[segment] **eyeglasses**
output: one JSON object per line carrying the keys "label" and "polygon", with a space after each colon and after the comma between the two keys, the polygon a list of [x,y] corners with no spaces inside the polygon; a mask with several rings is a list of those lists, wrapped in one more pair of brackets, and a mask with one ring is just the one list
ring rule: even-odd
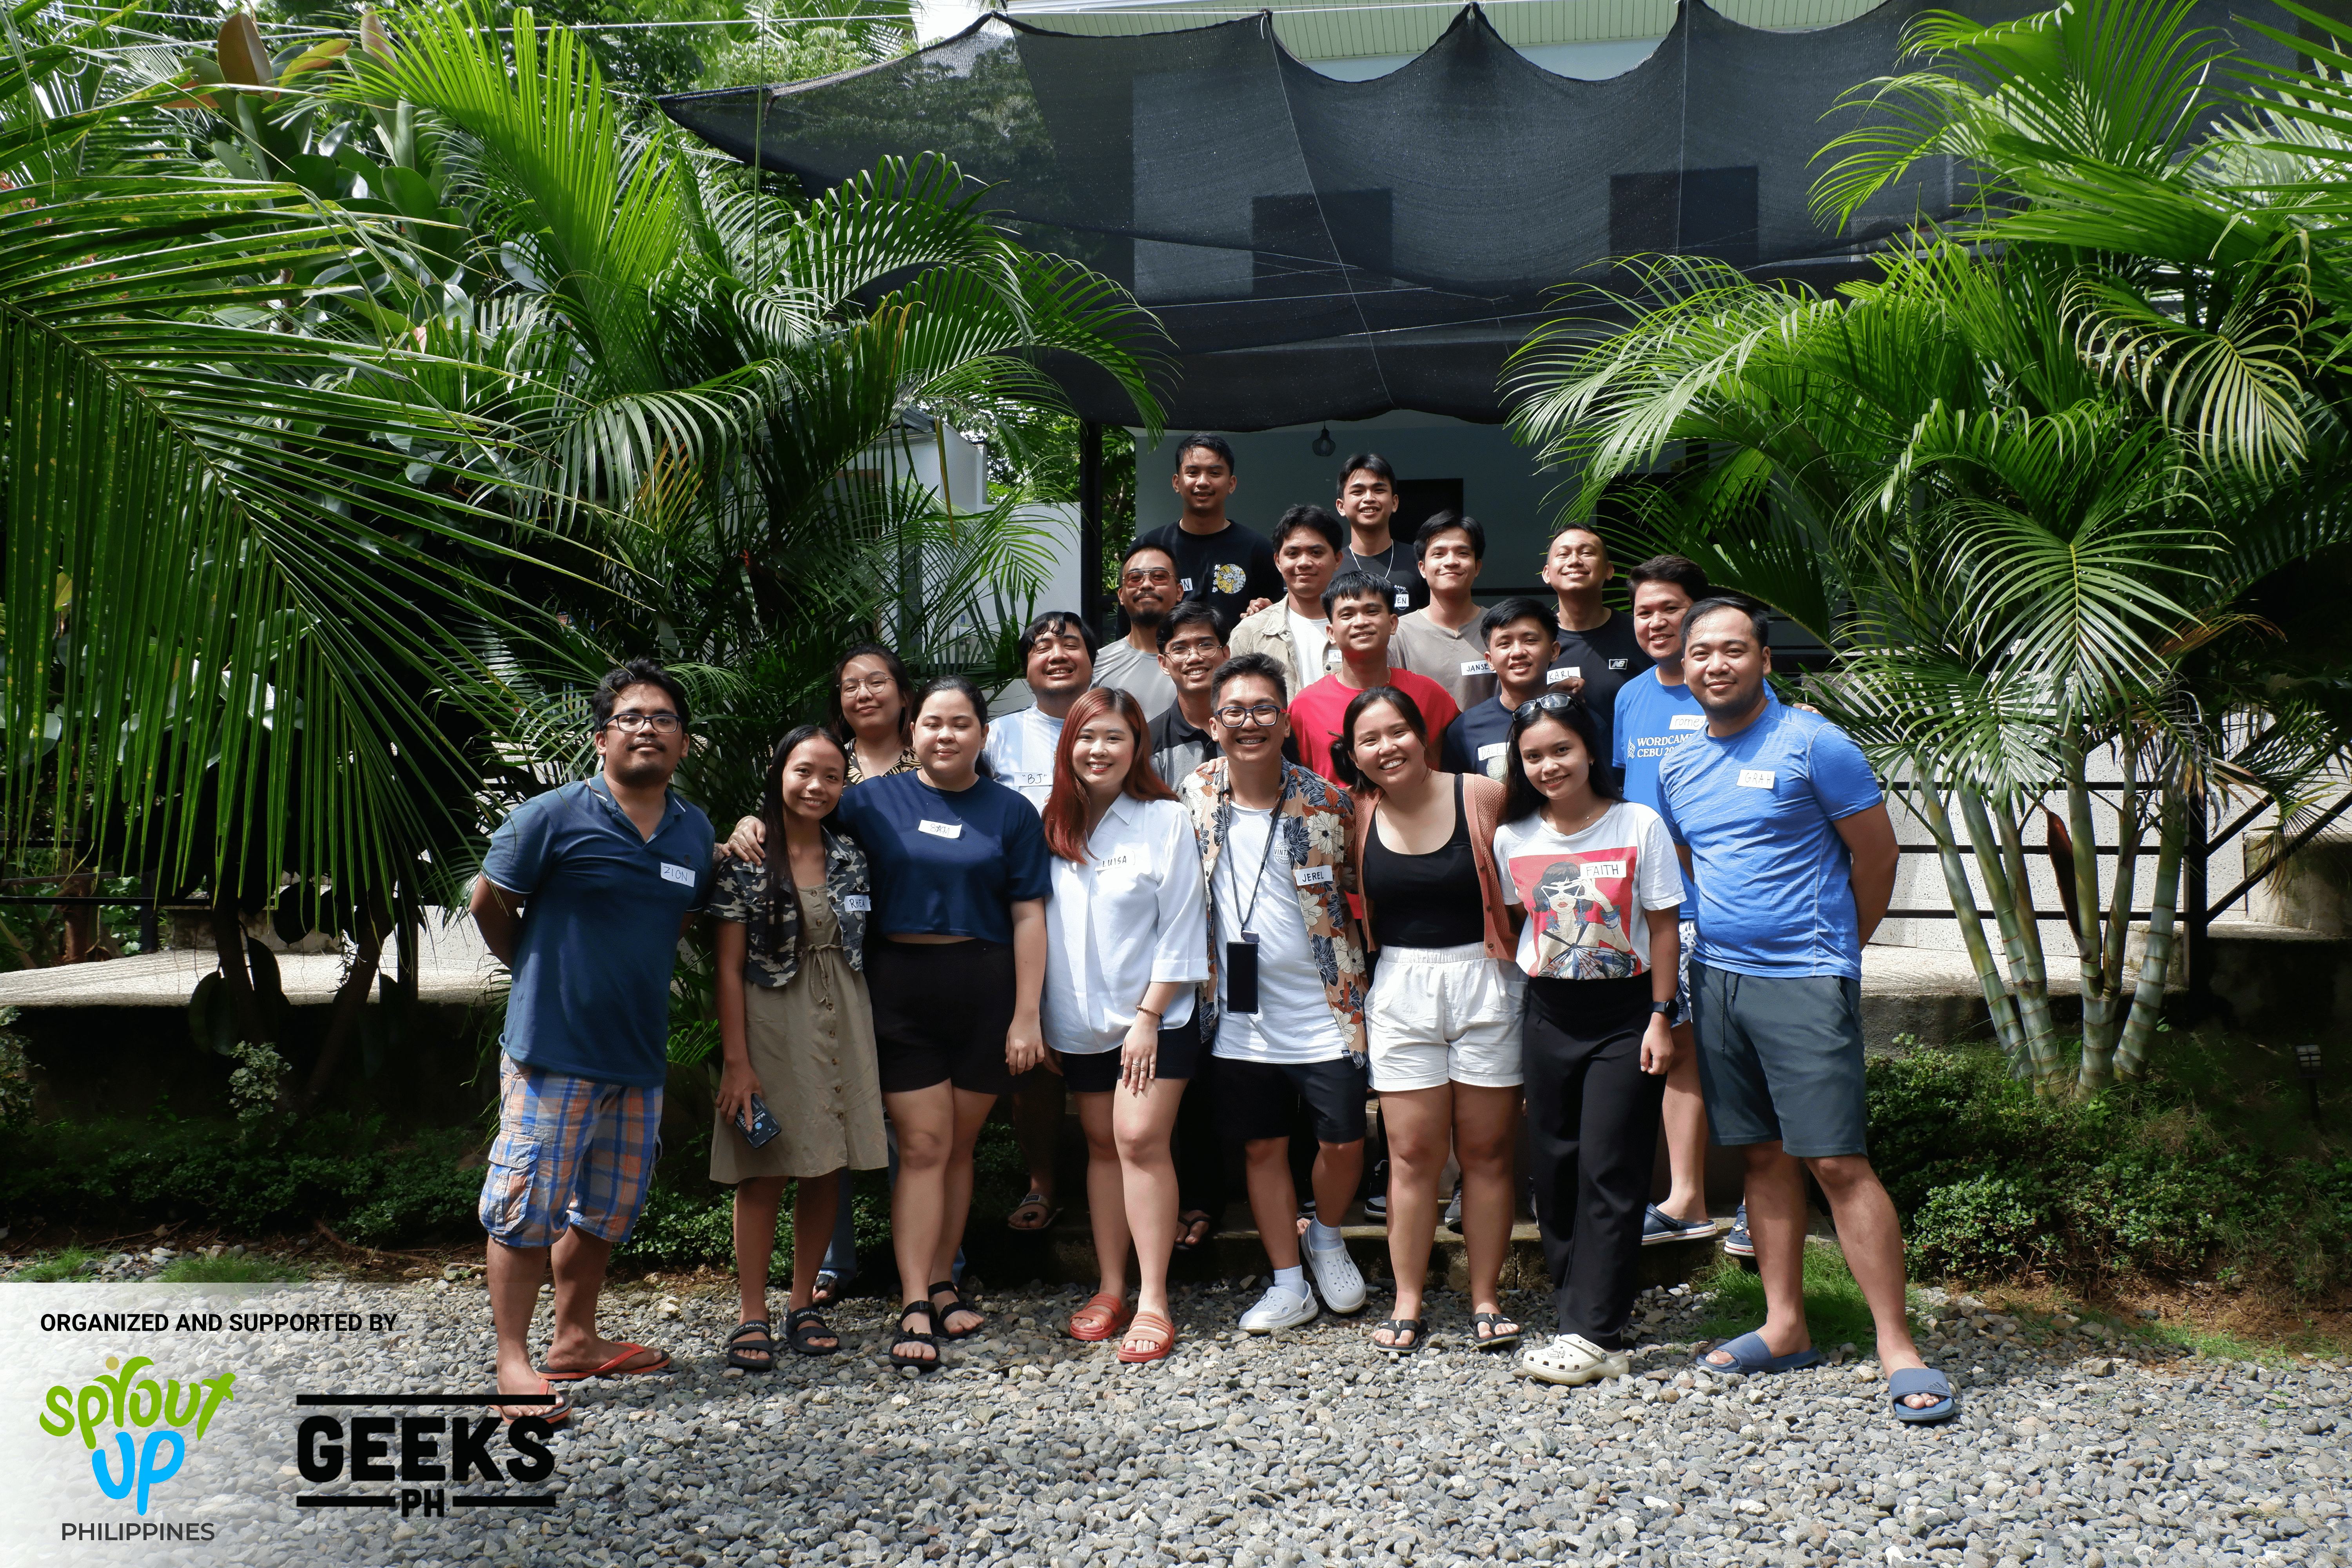
{"label": "eyeglasses", "polygon": [[1173,659],[1181,660],[1200,657],[1215,658],[1222,653],[1224,646],[1208,637],[1171,642],[1161,649],[1163,655]]}
{"label": "eyeglasses", "polygon": [[1543,712],[1560,712],[1583,706],[1583,699],[1578,694],[1552,692],[1540,695],[1523,703],[1514,710],[1513,717],[1516,721],[1528,721]]}
{"label": "eyeglasses", "polygon": [[1166,569],[1129,569],[1121,575],[1122,585],[1132,587],[1149,584],[1166,584],[1173,581],[1173,574]]}
{"label": "eyeglasses", "polygon": [[680,720],[676,713],[665,710],[652,713],[641,713],[631,710],[613,714],[607,721],[609,726],[628,734],[648,728],[657,734],[670,734],[680,728]]}
{"label": "eyeglasses", "polygon": [[862,680],[851,679],[843,679],[839,689],[843,696],[853,696],[861,691],[885,692],[898,684],[893,677],[885,673],[871,676]]}
{"label": "eyeglasses", "polygon": [[1264,701],[1252,705],[1230,704],[1216,709],[1213,715],[1216,720],[1229,728],[1273,725],[1284,711],[1280,705],[1270,701]]}

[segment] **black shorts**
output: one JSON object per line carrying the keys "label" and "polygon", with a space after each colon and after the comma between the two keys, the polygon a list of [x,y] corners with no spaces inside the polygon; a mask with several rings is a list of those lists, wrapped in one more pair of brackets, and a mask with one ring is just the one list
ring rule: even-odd
{"label": "black shorts", "polygon": [[908,943],[877,939],[866,945],[865,972],[873,1011],[879,1084],[884,1094],[911,1092],[948,1081],[960,1089],[999,1096],[1014,1092],[1027,1075],[1013,1075],[1005,1062],[1006,1037],[1015,1009],[1015,971],[1013,947],[974,940],[952,944]]}
{"label": "black shorts", "polygon": [[1342,1144],[1363,1140],[1367,1134],[1368,1063],[1365,1058],[1345,1057],[1307,1064],[1270,1064],[1231,1058],[1219,1058],[1216,1095],[1220,1131],[1226,1141],[1241,1142],[1289,1136],[1297,1105],[1304,1100],[1311,1115],[1314,1134],[1319,1142]]}
{"label": "black shorts", "polygon": [[[1194,1076],[1202,1054],[1197,1013],[1181,1025],[1159,1031],[1154,1075],[1155,1079],[1189,1079]],[[1120,1080],[1120,1048],[1090,1053],[1063,1053],[1060,1058],[1066,1085],[1071,1093],[1098,1093],[1115,1090]]]}

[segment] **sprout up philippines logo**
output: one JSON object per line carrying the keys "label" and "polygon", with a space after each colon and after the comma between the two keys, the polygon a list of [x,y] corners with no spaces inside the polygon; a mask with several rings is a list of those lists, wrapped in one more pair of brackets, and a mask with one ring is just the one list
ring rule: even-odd
{"label": "sprout up philippines logo", "polygon": [[[124,1362],[110,1355],[105,1363],[113,1376],[98,1376],[78,1392],[62,1384],[50,1388],[40,1426],[54,1437],[79,1434],[89,1452],[93,1473],[104,1495],[119,1501],[135,1497],[138,1515],[146,1515],[152,1489],[176,1475],[184,1465],[189,1442],[201,1439],[220,1405],[233,1398],[234,1373],[184,1384],[173,1378],[160,1384],[152,1377],[133,1378],[154,1363],[143,1355]],[[100,1428],[111,1426],[113,1456],[100,1443]],[[135,1439],[131,1428],[146,1432],[143,1440]]]}

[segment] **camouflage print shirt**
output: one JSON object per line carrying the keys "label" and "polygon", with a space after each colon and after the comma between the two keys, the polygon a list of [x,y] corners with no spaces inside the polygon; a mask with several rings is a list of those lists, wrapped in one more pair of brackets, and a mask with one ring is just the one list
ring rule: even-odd
{"label": "camouflage print shirt", "polygon": [[[772,923],[769,871],[773,866],[789,877],[789,859],[782,845],[773,846],[765,864],[755,866],[736,858],[724,862],[718,870],[709,911],[719,920],[745,925],[748,933],[744,980],[771,989],[790,985],[798,973],[800,952],[800,914],[797,898],[786,897],[773,912],[781,920]],[[852,840],[823,829],[826,863],[825,885],[828,899],[841,931],[841,944],[852,967],[862,972],[864,938],[871,891],[866,858]]]}
{"label": "camouflage print shirt", "polygon": [[[1352,1055],[1366,1051],[1362,1016],[1367,987],[1367,966],[1351,912],[1351,897],[1358,891],[1358,873],[1351,858],[1355,812],[1350,797],[1339,785],[1286,761],[1280,817],[1286,854],[1293,867],[1329,866],[1334,871],[1328,882],[1295,884],[1295,890],[1335,1023]],[[1220,757],[1206,762],[1181,782],[1180,798],[1192,816],[1202,858],[1203,879],[1209,889],[1210,976],[1201,986],[1199,1005],[1204,1040],[1214,1039],[1219,987],[1214,871],[1228,838],[1233,815],[1227,759]]]}

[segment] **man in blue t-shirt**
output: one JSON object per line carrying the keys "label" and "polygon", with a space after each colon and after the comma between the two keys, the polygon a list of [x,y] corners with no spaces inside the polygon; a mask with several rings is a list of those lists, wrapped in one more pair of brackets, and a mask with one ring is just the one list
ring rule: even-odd
{"label": "man in blue t-shirt", "polygon": [[[656,1156],[667,1063],[669,994],[677,939],[707,901],[712,882],[712,827],[703,812],[668,789],[689,740],[684,689],[657,664],[639,658],[608,673],[590,698],[600,773],[527,800],[494,833],[470,906],[487,944],[512,973],[502,1045],[500,1129],[489,1154],[478,1213],[488,1236],[487,1278],[496,1331],[499,1393],[551,1395],[554,1384],[588,1376],[663,1372],[671,1364],[664,1352],[599,1334],[595,1309],[612,1249],[626,1237],[643,1205]],[[555,1284],[554,1326],[543,1369],[533,1368],[528,1337],[539,1291],[551,1262]],[[502,1414],[562,1422],[571,1408],[565,1398],[552,1405],[519,1405]]]}
{"label": "man in blue t-shirt", "polygon": [[1923,1364],[1906,1330],[1902,1234],[1893,1207],[1866,1155],[1866,1103],[1859,1000],[1861,948],[1886,911],[1896,865],[1896,843],[1882,793],[1857,745],[1825,718],[1765,701],[1770,659],[1764,616],[1740,601],[1711,597],[1692,606],[1682,620],[1684,672],[1706,717],[1705,728],[1665,753],[1660,767],[1661,812],[1696,879],[1701,913],[1692,977],[1701,1079],[1715,1141],[1745,1150],[1748,1219],[1767,1301],[1766,1322],[1704,1356],[1701,1363],[1729,1372],[1778,1372],[1817,1363],[1801,1300],[1806,1200],[1800,1160],[1827,1195],[1848,1264],[1875,1318],[1878,1356],[1897,1415],[1908,1421],[1945,1420],[1957,1411],[1948,1381]]}

